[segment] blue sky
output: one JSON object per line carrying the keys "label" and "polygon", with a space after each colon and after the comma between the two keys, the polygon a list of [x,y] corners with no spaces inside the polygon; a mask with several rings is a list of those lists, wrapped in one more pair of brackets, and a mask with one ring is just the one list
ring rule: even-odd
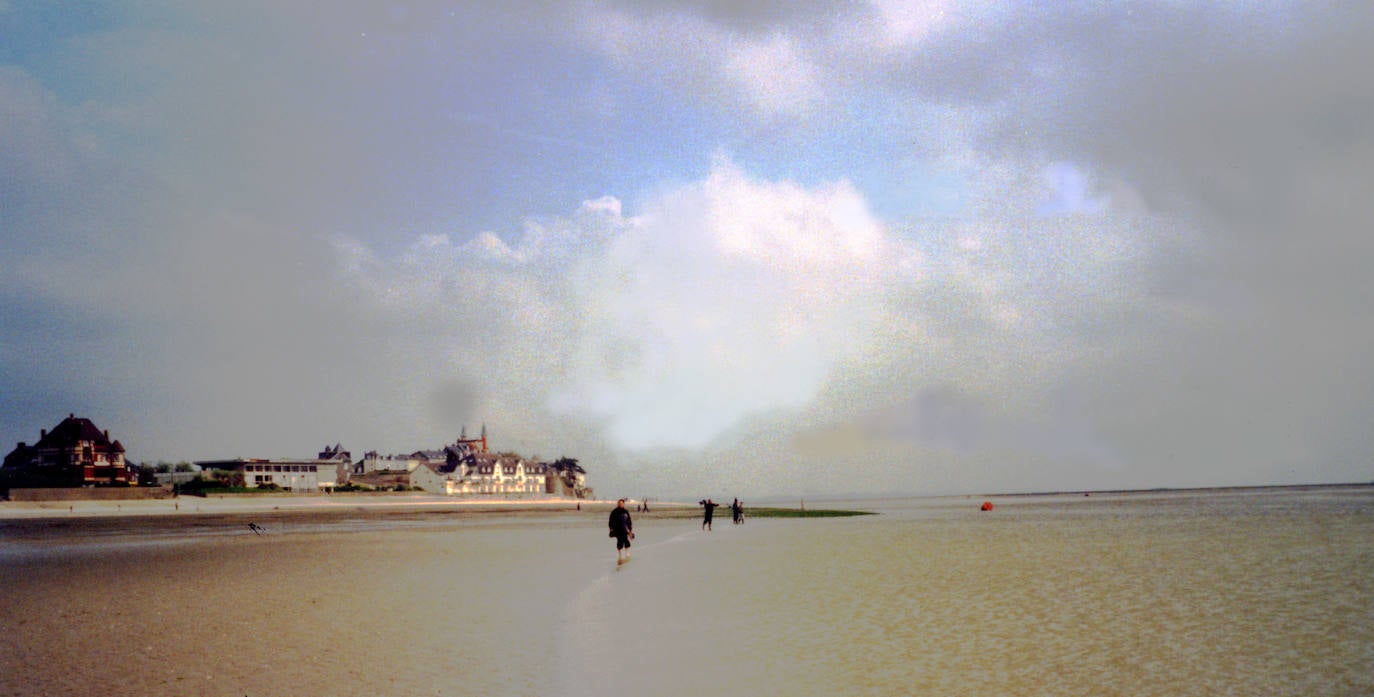
{"label": "blue sky", "polygon": [[325,10],[266,3],[9,3],[0,6],[0,438],[29,442],[73,411],[112,431],[139,461],[311,455],[327,443],[386,453],[436,447],[485,422],[497,447],[545,457],[579,456],[607,495],[784,495],[828,492],[944,492],[1370,481],[1374,428],[1369,220],[1374,179],[1374,51],[1365,44],[1374,13],[1361,3],[1203,3],[783,2],[333,3]]}

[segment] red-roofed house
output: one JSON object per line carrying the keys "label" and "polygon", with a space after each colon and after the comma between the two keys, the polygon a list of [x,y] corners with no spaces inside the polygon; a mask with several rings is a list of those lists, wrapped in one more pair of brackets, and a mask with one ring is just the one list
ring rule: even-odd
{"label": "red-roofed house", "polygon": [[32,445],[20,442],[15,450],[5,457],[3,464],[4,478],[11,486],[67,487],[113,485],[128,485],[137,483],[137,472],[125,462],[125,447],[117,440],[111,440],[108,431],[101,431],[88,419],[70,415],[50,431],[42,430],[39,441]]}

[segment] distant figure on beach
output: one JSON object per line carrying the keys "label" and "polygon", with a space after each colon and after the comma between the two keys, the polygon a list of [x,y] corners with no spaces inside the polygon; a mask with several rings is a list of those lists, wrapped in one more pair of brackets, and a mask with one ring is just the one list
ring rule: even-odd
{"label": "distant figure on beach", "polygon": [[744,521],[743,510],[743,506],[739,499],[735,498],[731,506],[732,516],[734,524],[742,524]]}
{"label": "distant figure on beach", "polygon": [[255,533],[255,534],[260,535],[266,530],[255,523],[251,522],[248,525],[249,529]]}
{"label": "distant figure on beach", "polygon": [[628,561],[631,541],[634,537],[632,520],[630,513],[625,507],[626,499],[622,498],[618,500],[616,508],[611,511],[608,522],[611,537],[616,538],[618,562]]}
{"label": "distant figure on beach", "polygon": [[712,522],[714,509],[720,505],[715,503],[709,498],[699,502],[704,508],[704,516],[702,526],[702,530],[712,530]]}

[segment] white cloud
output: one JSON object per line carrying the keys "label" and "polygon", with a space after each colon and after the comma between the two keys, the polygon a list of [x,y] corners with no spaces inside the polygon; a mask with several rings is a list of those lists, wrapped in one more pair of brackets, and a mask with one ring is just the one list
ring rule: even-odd
{"label": "white cloud", "polygon": [[[517,260],[521,257],[492,232],[481,232],[464,247],[480,257],[492,260]],[[443,235],[441,240],[444,245],[448,244],[447,236]]]}
{"label": "white cloud", "polygon": [[487,232],[460,243],[449,232],[421,235],[389,264],[357,243],[340,244],[340,262],[374,320],[406,331],[405,345],[384,367],[419,392],[450,383],[470,414],[500,414],[539,443],[542,432],[611,445],[612,451],[649,453],[672,447],[721,455],[737,445],[782,459],[807,459],[817,453],[791,449],[822,437],[840,423],[855,436],[845,457],[922,457],[942,451],[960,461],[978,459],[993,451],[1039,457],[1108,459],[1111,454],[1082,410],[1039,412],[1078,360],[1118,349],[1112,330],[1081,330],[1131,311],[1143,299],[1130,271],[1149,248],[1119,228],[1088,217],[1036,218],[1031,203],[1044,190],[1035,175],[1007,165],[981,197],[1028,202],[992,208],[996,215],[898,234],[871,213],[861,192],[843,180],[811,186],[758,178],[722,156],[703,178],[650,196],[631,217],[612,196],[586,202],[569,216],[528,222],[519,238],[506,242]]}
{"label": "white cloud", "polygon": [[1096,213],[1104,211],[1110,203],[1107,197],[1095,194],[1094,184],[1082,170],[1071,163],[1057,162],[1046,167],[1044,176],[1048,191],[1046,196],[1040,203],[1037,210],[1042,214],[1053,215]]}
{"label": "white cloud", "polygon": [[816,71],[795,40],[784,34],[778,33],[761,40],[744,40],[730,47],[722,67],[723,72],[740,90],[759,113],[764,118],[802,113],[825,97]]}
{"label": "white cloud", "polygon": [[758,33],[714,21],[706,17],[678,12],[631,11],[604,9],[584,21],[583,30],[593,47],[626,71],[646,76],[724,110],[747,109],[751,116],[764,121],[804,115],[827,99],[824,72],[807,50],[812,40],[782,30]]}
{"label": "white cloud", "polygon": [[594,310],[574,359],[570,383],[553,401],[564,412],[589,405],[618,443],[632,447],[705,445],[753,413],[801,407],[814,398],[835,365],[861,349],[875,322],[884,277],[889,273],[886,233],[851,186],[841,183],[809,190],[789,182],[763,182],[750,177],[727,161],[719,160],[706,180],[673,191],[647,206],[644,215],[617,240],[605,258],[588,260],[574,293]]}
{"label": "white cloud", "polygon": [[881,20],[882,36],[889,45],[896,47],[918,45],[924,40],[947,27],[953,19],[958,7],[954,0],[925,0],[913,2],[909,0],[871,0],[870,4],[878,11]]}
{"label": "white cloud", "polygon": [[[886,231],[851,185],[842,182],[815,188],[754,179],[726,160],[719,160],[704,180],[669,191],[646,203],[640,216],[623,218],[616,198],[589,201],[572,217],[527,225],[525,235],[511,247],[487,233],[459,246],[443,234],[423,235],[388,267],[354,241],[339,244],[341,265],[379,316],[399,315],[430,323],[418,337],[448,336],[447,354],[455,357],[481,348],[482,374],[474,376],[492,401],[504,401],[500,391],[536,372],[549,375],[547,392],[523,391],[525,416],[532,421],[547,420],[546,407],[565,419],[593,421],[613,443],[630,448],[705,445],[753,414],[803,407],[815,397],[837,365],[858,355],[878,320],[886,279],[899,266]],[[478,338],[466,331],[493,331],[483,316],[499,317],[501,331]],[[561,269],[562,278],[551,278],[550,268]]]}

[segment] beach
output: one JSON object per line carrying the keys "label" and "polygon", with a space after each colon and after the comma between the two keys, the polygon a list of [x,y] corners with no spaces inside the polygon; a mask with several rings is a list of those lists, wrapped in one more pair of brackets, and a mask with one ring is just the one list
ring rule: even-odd
{"label": "beach", "polygon": [[[18,543],[39,547],[52,544],[69,545],[113,540],[129,544],[149,540],[172,540],[222,536],[326,532],[337,533],[467,525],[520,524],[560,525],[564,521],[584,522],[606,514],[616,502],[548,497],[522,499],[449,497],[419,493],[363,494],[295,494],[183,496],[173,500],[0,502],[0,543]],[[652,513],[636,513],[641,520],[696,516],[696,506],[676,502],[654,503]]]}
{"label": "beach", "polygon": [[154,499],[100,500],[0,501],[0,520],[71,517],[84,518],[120,516],[228,515],[258,513],[326,514],[346,510],[383,514],[388,512],[447,511],[477,511],[576,510],[579,504],[606,505],[611,502],[554,497],[506,498],[469,498],[413,493],[380,494],[375,493],[302,494],[283,493],[279,494],[211,494],[203,497],[191,495]]}
{"label": "beach", "polygon": [[880,514],[854,518],[721,520],[707,533],[688,508],[637,518],[633,561],[619,566],[604,524],[610,504],[557,509],[366,512],[255,511],[266,533],[248,530],[242,513],[226,514],[201,527],[163,515],[0,519],[0,625],[13,629],[0,638],[0,695],[103,693],[137,695],[697,695],[701,694],[1356,695],[1374,690],[1374,496],[1369,488],[1001,497],[994,512],[979,512],[977,497],[806,503],[871,509]]}

